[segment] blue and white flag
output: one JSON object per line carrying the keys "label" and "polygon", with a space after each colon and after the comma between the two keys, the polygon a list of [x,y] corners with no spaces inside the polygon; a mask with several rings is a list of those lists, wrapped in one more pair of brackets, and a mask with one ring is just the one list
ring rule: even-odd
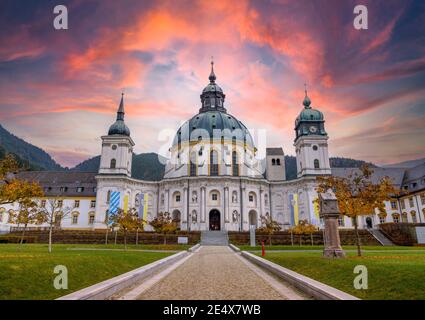
{"label": "blue and white flag", "polygon": [[116,191],[112,191],[110,194],[109,205],[109,212],[111,215],[116,213],[120,205],[120,192]]}

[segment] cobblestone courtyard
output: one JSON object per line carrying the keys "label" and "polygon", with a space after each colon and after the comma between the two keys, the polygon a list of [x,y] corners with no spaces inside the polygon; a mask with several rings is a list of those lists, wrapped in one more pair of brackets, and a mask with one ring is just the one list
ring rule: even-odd
{"label": "cobblestone courtyard", "polygon": [[162,279],[149,288],[138,297],[138,299],[170,299],[193,300],[197,299],[206,300],[222,299],[261,300],[274,300],[301,299],[305,298],[292,288],[280,282],[237,255],[226,246],[202,246],[199,251],[194,253],[191,257]]}

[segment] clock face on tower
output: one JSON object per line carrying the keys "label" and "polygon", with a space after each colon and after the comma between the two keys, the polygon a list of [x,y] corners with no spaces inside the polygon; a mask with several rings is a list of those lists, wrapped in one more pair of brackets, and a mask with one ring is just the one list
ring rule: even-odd
{"label": "clock face on tower", "polygon": [[317,127],[315,126],[310,126],[309,130],[310,130],[311,133],[315,133],[317,131]]}

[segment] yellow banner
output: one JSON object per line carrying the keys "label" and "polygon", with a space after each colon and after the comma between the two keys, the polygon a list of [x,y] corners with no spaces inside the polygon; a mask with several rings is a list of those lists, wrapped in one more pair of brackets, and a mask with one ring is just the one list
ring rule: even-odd
{"label": "yellow banner", "polygon": [[298,202],[298,194],[294,194],[293,196],[294,206],[293,204],[294,212],[294,221],[295,225],[298,225],[299,221],[299,217]]}
{"label": "yellow banner", "polygon": [[147,221],[147,217],[148,201],[148,194],[144,194],[144,201],[143,216],[143,220]]}
{"label": "yellow banner", "polygon": [[128,202],[129,200],[128,195],[125,195],[124,199],[124,203],[123,208],[124,212],[127,213],[128,207]]}
{"label": "yellow banner", "polygon": [[319,206],[319,204],[318,197],[316,197],[313,202],[314,212],[314,214],[318,222],[320,220],[319,209],[320,211]]}

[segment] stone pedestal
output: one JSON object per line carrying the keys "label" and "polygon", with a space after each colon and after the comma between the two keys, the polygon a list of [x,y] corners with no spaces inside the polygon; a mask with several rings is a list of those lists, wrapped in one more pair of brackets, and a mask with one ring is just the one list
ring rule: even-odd
{"label": "stone pedestal", "polygon": [[340,214],[336,197],[331,191],[326,193],[320,193],[319,196],[320,216],[324,221],[324,249],[323,256],[329,258],[341,258],[345,257],[345,254],[341,247],[339,234],[338,227],[338,218]]}
{"label": "stone pedestal", "polygon": [[251,247],[255,247],[256,245],[256,226],[254,225],[250,225],[250,245]]}

